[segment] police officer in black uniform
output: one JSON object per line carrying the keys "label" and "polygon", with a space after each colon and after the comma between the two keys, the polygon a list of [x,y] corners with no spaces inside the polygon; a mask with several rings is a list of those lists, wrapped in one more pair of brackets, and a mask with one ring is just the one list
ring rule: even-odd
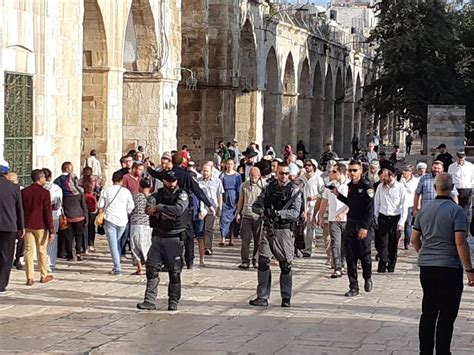
{"label": "police officer in black uniform", "polygon": [[158,284],[159,284],[159,271],[168,271],[169,275],[168,296],[168,310],[176,310],[181,296],[181,283],[180,276],[183,265],[183,247],[186,234],[187,220],[185,214],[189,205],[189,198],[187,192],[178,187],[176,174],[172,171],[167,171],[163,177],[164,187],[160,189],[149,197],[147,204],[146,212],[150,217],[150,225],[153,229],[152,236],[152,244],[147,257],[146,266],[146,270],[147,284],[145,293],[144,302],[137,304],[137,309],[150,310],[155,310]]}
{"label": "police officer in black uniform", "polygon": [[280,289],[282,300],[281,307],[291,307],[292,283],[292,274],[291,269],[294,256],[294,241],[292,229],[292,224],[298,220],[302,201],[299,188],[289,180],[289,168],[287,164],[281,163],[278,168],[277,173],[277,179],[271,182],[265,189],[257,199],[252,206],[254,213],[259,214],[264,216],[264,232],[259,245],[257,298],[249,301],[249,304],[255,306],[267,306],[271,288],[271,278],[270,263],[273,255],[278,262],[281,270],[280,279]]}
{"label": "police officer in black uniform", "polygon": [[[213,206],[211,201],[207,197],[194,178],[191,173],[181,166],[184,159],[177,153],[172,156],[172,161],[173,167],[171,171],[175,172],[179,187],[187,192],[190,199],[189,207],[186,214],[187,225],[186,232],[186,238],[184,241],[185,254],[184,256],[187,268],[192,270],[194,261],[194,236],[195,238],[192,219],[193,209],[191,195],[192,193],[209,208],[210,213],[214,215],[216,214],[215,208],[218,206]],[[164,180],[166,173],[165,171],[156,171],[149,167],[146,172],[155,179]]]}
{"label": "police officer in black uniform", "polygon": [[357,261],[361,260],[363,275],[365,281],[364,288],[366,292],[371,292],[373,285],[371,277],[372,273],[371,250],[371,242],[373,238],[374,210],[374,191],[370,182],[362,176],[362,163],[359,161],[351,161],[348,169],[351,181],[348,185],[349,190],[347,197],[339,193],[335,187],[332,192],[336,195],[338,199],[349,207],[349,211],[347,217],[347,223],[343,235],[346,254],[347,269],[350,286],[349,290],[344,296],[351,297],[359,294],[359,287],[357,277]]}

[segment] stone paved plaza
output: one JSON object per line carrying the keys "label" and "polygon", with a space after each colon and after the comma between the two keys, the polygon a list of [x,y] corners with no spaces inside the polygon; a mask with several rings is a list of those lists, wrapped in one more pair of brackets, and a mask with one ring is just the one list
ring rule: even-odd
{"label": "stone paved plaza", "polygon": [[[134,305],[142,299],[145,277],[129,275],[134,271],[129,260],[125,261],[124,277],[110,276],[111,262],[103,238],[99,238],[99,251],[89,256],[81,263],[60,262],[55,275],[57,280],[46,285],[37,284],[26,288],[24,272],[14,271],[7,295],[0,297],[0,353],[26,352],[97,353],[165,353],[170,352],[186,354],[301,354],[416,354],[418,349],[417,332],[421,295],[414,251],[401,251],[397,271],[393,274],[374,274],[374,291],[348,300],[343,295],[348,286],[347,278],[331,279],[319,247],[315,258],[297,260],[295,268],[293,308],[285,309],[279,307],[278,268],[274,266],[274,291],[267,309],[250,308],[247,301],[255,295],[256,275],[255,270],[241,271],[236,268],[239,261],[238,245],[232,248],[216,248],[214,256],[208,258],[208,267],[184,271],[183,296],[178,312],[169,313],[166,309],[165,286],[159,290],[159,311],[139,312]],[[474,354],[474,290],[465,288],[452,344],[454,354]],[[161,282],[167,282],[167,274]]]}

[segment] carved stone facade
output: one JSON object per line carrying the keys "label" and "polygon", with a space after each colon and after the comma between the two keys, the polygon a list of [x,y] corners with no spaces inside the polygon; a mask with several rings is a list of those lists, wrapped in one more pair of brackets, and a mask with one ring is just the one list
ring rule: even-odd
{"label": "carved stone facade", "polygon": [[267,2],[251,0],[206,1],[202,0],[183,0],[182,10],[183,66],[193,71],[199,79],[197,91],[189,91],[180,85],[178,105],[178,144],[188,144],[195,159],[210,158],[219,140],[229,141],[235,137],[243,148],[253,140],[262,145],[271,144],[278,152],[286,144],[295,144],[301,138],[314,156],[320,154],[326,141],[334,141],[335,149],[340,153],[350,154],[350,142],[354,132],[361,137],[361,143],[365,143],[369,128],[369,117],[360,110],[360,101],[363,87],[369,76],[370,62],[361,51],[348,50],[347,44],[327,40],[276,16]]}
{"label": "carved stone facade", "polygon": [[[180,79],[181,49],[181,0],[13,0],[0,2],[0,17],[2,21],[0,28],[0,83],[4,83],[6,73],[12,72],[33,76],[33,122],[32,167],[50,167],[57,174],[62,161],[71,160],[77,167],[91,149],[96,149],[108,176],[118,167],[120,155],[139,144],[144,146],[152,159],[159,159],[158,153],[176,147],[176,133],[177,121],[177,87]],[[0,157],[9,153],[4,151],[5,131],[4,85],[0,85]],[[9,162],[15,167],[18,162]]]}

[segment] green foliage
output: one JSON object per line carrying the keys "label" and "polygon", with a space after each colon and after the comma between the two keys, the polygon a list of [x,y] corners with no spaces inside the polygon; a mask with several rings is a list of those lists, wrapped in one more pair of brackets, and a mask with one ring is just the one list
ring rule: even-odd
{"label": "green foliage", "polygon": [[[379,22],[368,40],[375,48],[375,59],[376,73],[374,81],[365,87],[364,103],[365,109],[374,114],[376,121],[384,118],[393,112],[399,123],[409,118],[415,129],[426,130],[427,104],[448,104],[471,105],[469,101],[474,101],[473,91],[474,87],[472,45],[474,41],[474,20],[472,8],[467,7],[461,11],[452,9],[439,0],[382,0],[377,4]],[[470,44],[470,49],[466,48]],[[472,111],[469,106],[468,111]]]}

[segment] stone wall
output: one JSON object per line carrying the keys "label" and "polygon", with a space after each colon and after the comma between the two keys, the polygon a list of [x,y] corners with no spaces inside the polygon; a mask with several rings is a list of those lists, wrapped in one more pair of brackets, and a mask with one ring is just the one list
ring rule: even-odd
{"label": "stone wall", "polygon": [[445,105],[428,105],[428,119],[427,128],[428,136],[427,140],[428,146],[428,150],[434,152],[437,146],[442,143],[446,144],[448,150],[453,156],[455,152],[464,150],[465,128],[465,106]]}

